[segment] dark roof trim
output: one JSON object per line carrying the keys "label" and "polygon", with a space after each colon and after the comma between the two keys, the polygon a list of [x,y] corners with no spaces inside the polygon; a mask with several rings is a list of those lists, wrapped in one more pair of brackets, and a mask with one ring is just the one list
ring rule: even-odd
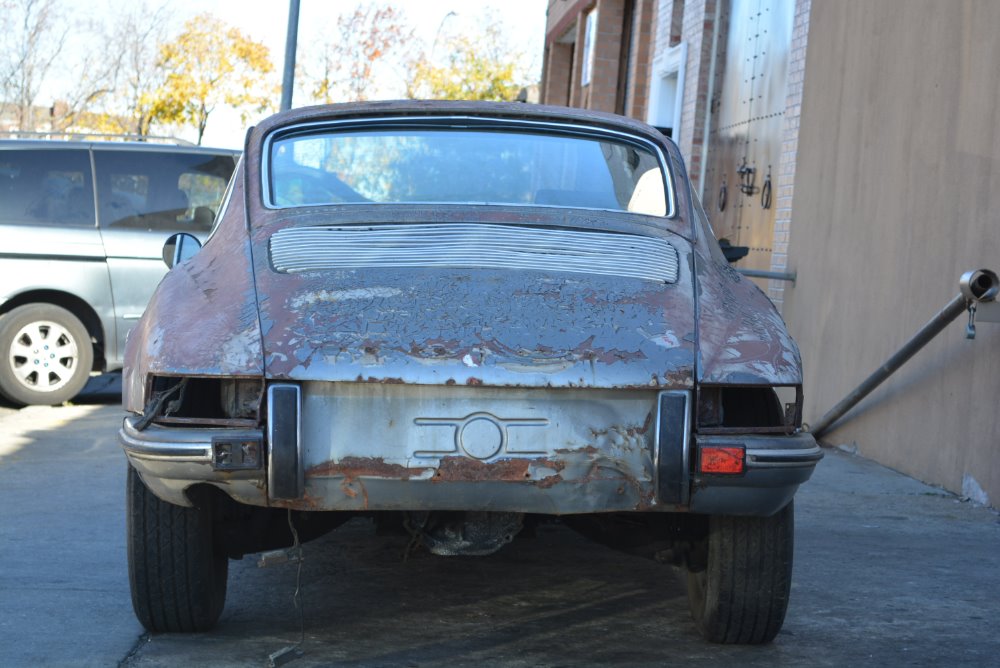
{"label": "dark roof trim", "polygon": [[435,116],[461,115],[562,123],[571,123],[627,132],[644,137],[658,144],[663,144],[663,136],[652,127],[640,121],[610,113],[567,107],[504,102],[455,101],[426,100],[407,100],[336,104],[298,108],[276,114],[262,121],[253,131],[253,142],[258,143],[268,134],[280,128],[307,123],[343,120],[354,118],[370,119],[378,117]]}

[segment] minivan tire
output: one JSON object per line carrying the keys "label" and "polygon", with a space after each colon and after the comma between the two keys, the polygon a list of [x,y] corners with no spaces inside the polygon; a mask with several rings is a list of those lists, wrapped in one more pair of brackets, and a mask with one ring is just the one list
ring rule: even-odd
{"label": "minivan tire", "polygon": [[36,303],[19,306],[0,317],[0,395],[18,405],[53,405],[60,404],[75,397],[87,383],[93,364],[93,345],[86,327],[73,313],[56,305]]}
{"label": "minivan tire", "polygon": [[201,506],[184,507],[165,502],[154,495],[146,486],[135,469],[129,464],[127,475],[127,501],[126,534],[129,579],[134,612],[141,623],[149,632],[178,632],[185,633],[207,631],[215,625],[224,607],[227,587],[228,559],[225,551],[217,546],[210,497],[205,497]]}

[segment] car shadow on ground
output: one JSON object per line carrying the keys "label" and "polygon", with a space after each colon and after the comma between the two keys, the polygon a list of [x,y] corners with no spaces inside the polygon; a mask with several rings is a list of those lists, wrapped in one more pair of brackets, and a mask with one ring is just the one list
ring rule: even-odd
{"label": "car shadow on ground", "polygon": [[76,404],[105,404],[120,403],[122,394],[122,375],[120,370],[91,377],[81,393],[70,402]]}
{"label": "car shadow on ground", "polygon": [[[121,371],[116,371],[97,375],[91,377],[82,391],[68,403],[82,405],[107,404],[121,403]],[[17,411],[20,407],[0,396],[0,415]]]}

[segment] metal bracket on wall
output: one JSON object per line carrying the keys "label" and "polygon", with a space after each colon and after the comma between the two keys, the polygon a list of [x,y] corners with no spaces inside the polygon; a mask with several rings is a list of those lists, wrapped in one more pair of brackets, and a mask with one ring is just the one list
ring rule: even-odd
{"label": "metal bracket on wall", "polygon": [[740,166],[737,171],[740,181],[740,189],[743,194],[750,195],[755,194],[758,190],[754,185],[756,168],[747,165],[746,157],[744,157]]}
{"label": "metal bracket on wall", "polygon": [[768,165],[768,169],[765,181],[761,189],[761,207],[766,210],[771,208],[772,198],[771,165]]}
{"label": "metal bracket on wall", "polygon": [[795,284],[797,276],[797,272],[788,272],[790,273],[759,270],[737,268],[736,271],[745,276],[752,278],[758,278],[787,281]]}

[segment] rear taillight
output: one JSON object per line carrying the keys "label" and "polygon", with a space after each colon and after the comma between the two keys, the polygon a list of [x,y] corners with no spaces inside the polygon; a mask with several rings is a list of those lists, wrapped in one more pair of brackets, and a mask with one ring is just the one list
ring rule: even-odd
{"label": "rear taillight", "polygon": [[736,446],[702,446],[699,451],[698,470],[704,474],[742,474],[745,470],[745,448]]}

